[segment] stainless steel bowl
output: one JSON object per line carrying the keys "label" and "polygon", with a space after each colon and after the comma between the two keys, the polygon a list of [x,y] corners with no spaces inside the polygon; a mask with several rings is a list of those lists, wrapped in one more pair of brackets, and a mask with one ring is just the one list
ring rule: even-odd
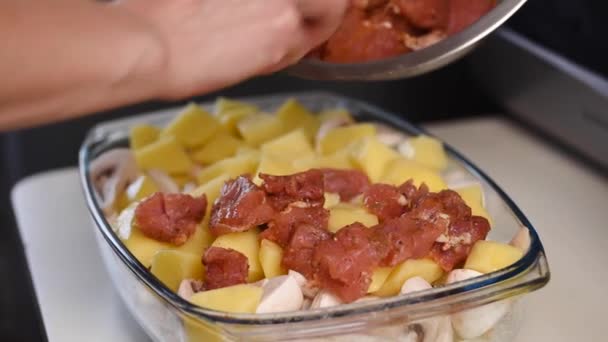
{"label": "stainless steel bowl", "polygon": [[474,48],[487,36],[509,19],[527,0],[499,0],[496,7],[473,24],[457,34],[451,36],[427,48],[395,57],[371,62],[338,64],[340,63],[331,63],[314,59],[305,59],[286,70],[288,74],[308,79],[327,80],[386,80],[412,77],[429,72],[442,67],[464,56]]}

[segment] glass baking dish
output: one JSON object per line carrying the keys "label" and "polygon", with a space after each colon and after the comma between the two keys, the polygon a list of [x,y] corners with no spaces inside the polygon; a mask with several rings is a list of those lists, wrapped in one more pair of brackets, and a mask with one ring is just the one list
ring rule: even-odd
{"label": "glass baking dish", "polygon": [[[289,340],[383,340],[417,341],[408,331],[420,332],[430,320],[464,312],[474,312],[496,305],[508,305],[509,310],[491,330],[474,341],[511,341],[518,331],[518,323],[522,317],[522,295],[541,288],[549,281],[550,273],[545,253],[537,232],[519,208],[486,174],[449,145],[445,145],[450,161],[444,175],[447,179],[466,182],[477,181],[484,188],[486,207],[494,223],[487,239],[506,242],[522,228],[527,229],[530,237],[529,247],[521,259],[509,267],[475,278],[415,293],[317,310],[275,314],[230,314],[202,308],[192,304],[167,288],[132,255],[108,223],[97,201],[89,174],[91,161],[111,148],[128,146],[128,132],[131,125],[145,123],[161,126],[170,121],[181,108],[175,108],[100,124],[89,132],[80,150],[79,163],[81,182],[103,260],[117,290],[133,315],[150,336],[156,341],[199,341],[244,340],[248,341]],[[311,110],[318,111],[330,108],[345,108],[360,121],[382,122],[410,135],[430,134],[396,115],[359,101],[326,93],[291,93],[264,97],[245,98],[241,99],[254,104],[266,111],[272,111],[288,98],[296,98]],[[211,109],[213,103],[202,103],[203,107]]]}

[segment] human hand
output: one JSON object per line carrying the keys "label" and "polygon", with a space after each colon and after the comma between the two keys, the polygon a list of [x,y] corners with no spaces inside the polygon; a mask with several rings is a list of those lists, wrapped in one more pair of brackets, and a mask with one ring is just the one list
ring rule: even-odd
{"label": "human hand", "polygon": [[160,49],[158,73],[158,96],[167,99],[178,99],[218,89],[257,75],[276,71],[296,62],[327,39],[337,29],[350,0],[123,0],[115,5],[122,6],[148,24],[157,38]]}

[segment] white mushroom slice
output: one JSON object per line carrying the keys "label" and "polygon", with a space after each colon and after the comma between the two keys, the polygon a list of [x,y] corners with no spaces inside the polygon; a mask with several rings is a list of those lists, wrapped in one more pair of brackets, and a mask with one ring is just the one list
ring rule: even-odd
{"label": "white mushroom slice", "polygon": [[413,330],[406,330],[406,332],[401,336],[397,339],[397,341],[402,342],[420,342],[420,338],[418,332],[412,329]]}
{"label": "white mushroom slice", "polygon": [[353,121],[345,117],[337,117],[326,121],[322,123],[319,129],[315,138],[315,141],[318,147],[319,142],[327,135],[327,133],[334,129],[339,127],[346,126],[353,123]]}
{"label": "white mushroom slice", "polygon": [[469,183],[473,181],[474,181],[469,174],[464,171],[460,169],[456,169],[448,172],[443,177],[448,186],[448,187],[452,188],[452,186],[463,183]]}
{"label": "white mushroom slice", "polygon": [[397,147],[398,152],[403,156],[409,159],[413,159],[415,155],[415,150],[414,148],[409,141],[410,140],[405,140],[401,142],[400,142]]}
{"label": "white mushroom slice", "polygon": [[256,313],[273,313],[299,310],[301,308],[303,301],[303,294],[294,277],[286,275],[272,278],[262,287],[264,291],[261,299],[256,311]]}
{"label": "white mushroom slice", "polygon": [[319,288],[315,286],[311,285],[313,284],[307,280],[303,275],[296,271],[290,270],[289,269],[288,274],[288,275],[294,277],[294,278],[300,287],[306,299],[307,298],[314,298],[317,294],[319,292]]}
{"label": "white mushroom slice", "polygon": [[312,300],[308,298],[304,298],[302,305],[300,309],[302,310],[306,310],[310,309],[311,303],[312,305]]}
{"label": "white mushroom slice", "polygon": [[118,220],[119,214],[113,212],[105,215],[107,221],[111,227],[112,227],[113,231],[118,232]]}
{"label": "white mushroom slice", "polygon": [[263,278],[265,279],[262,279],[258,281],[251,284],[252,285],[260,287],[263,287],[268,283],[269,279],[267,278]]}
{"label": "white mushroom slice", "polygon": [[520,229],[515,235],[510,242],[511,245],[525,252],[527,251],[531,243],[530,233],[529,232],[528,228],[524,227],[521,227]]}
{"label": "white mushroom slice", "polygon": [[307,282],[303,287],[301,287],[303,293],[306,298],[311,298],[309,299],[315,298],[318,294],[320,290],[318,287],[312,285],[311,282]]}
{"label": "white mushroom slice", "polygon": [[451,284],[457,282],[462,281],[479,276],[483,275],[483,274],[474,270],[466,269],[453,269],[448,275],[446,279],[446,284]]}
{"label": "white mushroom slice", "polygon": [[182,189],[182,193],[186,193],[186,194],[190,193],[196,189],[197,187],[197,185],[196,184],[192,182],[189,182],[185,184]]}
{"label": "white mushroom slice", "polygon": [[187,300],[191,297],[196,293],[201,291],[202,289],[203,284],[200,280],[188,279],[183,279],[178,288],[177,294],[181,297]]}
{"label": "white mushroom slice", "polygon": [[[441,316],[439,317],[434,317],[423,320],[416,323],[421,329],[418,333],[419,341],[426,342],[453,342],[453,332],[449,316]],[[407,280],[403,285],[401,289],[401,293],[404,294],[431,289],[433,286],[421,277],[416,276]]]}
{"label": "white mushroom slice", "polygon": [[415,277],[409,278],[402,286],[400,293],[404,294],[430,289],[432,288],[432,285],[427,282],[424,278],[417,276]]}
{"label": "white mushroom slice", "polygon": [[200,173],[204,168],[202,166],[198,165],[194,165],[190,170],[190,176],[195,179],[197,178]]}
{"label": "white mushroom slice", "polygon": [[108,216],[112,213],[114,203],[119,194],[126,189],[128,185],[138,177],[139,173],[134,157],[130,149],[126,148],[117,148],[104,153],[99,156],[91,163],[90,176],[93,182],[99,202],[101,207]]}
{"label": "white mushroom slice", "polygon": [[127,187],[125,193],[126,191],[127,196],[130,200],[134,199],[141,188],[145,180],[145,176],[141,175],[133,182]]}
{"label": "white mushroom slice", "polygon": [[374,296],[366,296],[361,298],[360,298],[353,302],[354,303],[359,303],[372,301],[380,299],[380,297]]}
{"label": "white mushroom slice", "polygon": [[409,138],[409,136],[387,125],[379,123],[376,123],[377,139],[382,143],[390,147],[395,147]]}
{"label": "white mushroom slice", "polygon": [[307,284],[307,280],[302,274],[298,272],[293,270],[289,270],[288,273],[288,275],[294,278],[299,286],[302,287],[303,287]]}
{"label": "white mushroom slice", "polygon": [[437,327],[437,334],[432,341],[437,342],[454,342],[454,329],[452,329],[452,321],[449,316],[443,316],[438,318],[439,324]]}
{"label": "white mushroom slice", "polygon": [[133,221],[135,213],[135,210],[139,202],[132,203],[126,208],[122,211],[116,220],[116,225],[114,230],[122,240],[126,240],[130,237],[132,228]]}
{"label": "white mushroom slice", "polygon": [[[480,337],[494,327],[504,316],[508,311],[510,307],[511,301],[505,300],[462,311],[451,315],[452,325],[454,329],[462,339],[470,339]],[[447,284],[468,279],[482,274],[472,270],[462,269],[458,269],[450,272],[447,278]]]}
{"label": "white mushroom slice", "polygon": [[179,193],[180,191],[178,184],[166,173],[160,170],[148,170],[148,174],[152,180],[158,188],[160,192],[167,193]]}
{"label": "white mushroom slice", "polygon": [[321,290],[315,297],[312,302],[310,308],[313,309],[326,308],[336,306],[342,304],[341,300],[329,292],[325,290]]}

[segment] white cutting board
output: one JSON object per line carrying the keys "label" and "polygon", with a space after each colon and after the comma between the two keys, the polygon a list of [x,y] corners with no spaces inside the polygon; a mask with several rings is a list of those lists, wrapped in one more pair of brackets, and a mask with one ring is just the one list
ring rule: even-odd
{"label": "white cutting board", "polygon": [[[608,234],[608,182],[510,123],[499,119],[488,118],[469,121],[454,121],[431,125],[430,129],[470,157],[509,193],[539,231],[547,252],[552,275],[550,285],[528,296],[525,302],[525,319],[517,341],[604,341],[608,298],[605,287],[608,282],[608,254],[605,250]],[[25,179],[14,188],[12,195],[13,204],[49,341],[147,341],[146,336],[131,317],[114,291],[100,259],[75,169],[65,169],[46,173]]]}
{"label": "white cutting board", "polygon": [[72,168],[43,173],[26,179],[15,186],[12,195],[13,207],[21,235],[41,312],[49,341],[131,342],[150,341],[129,313],[112,287],[112,283],[102,263],[80,185],[77,169]]}

